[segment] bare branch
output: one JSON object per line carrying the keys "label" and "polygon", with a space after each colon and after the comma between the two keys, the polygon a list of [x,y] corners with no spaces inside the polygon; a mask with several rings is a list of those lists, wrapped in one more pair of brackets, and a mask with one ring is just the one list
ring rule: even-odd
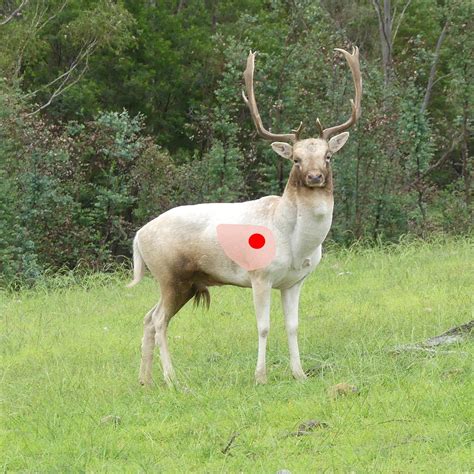
{"label": "bare branch", "polygon": [[462,135],[458,135],[453,138],[450,147],[443,154],[440,159],[430,166],[422,173],[411,183],[404,188],[407,190],[411,188],[416,187],[420,181],[422,181],[425,177],[444,163],[455,149],[462,139]]}
{"label": "bare branch", "polygon": [[45,14],[46,10],[40,11],[40,2],[36,2],[35,6],[35,10],[30,23],[29,29],[24,39],[18,49],[18,58],[16,62],[15,75],[17,77],[19,77],[23,61],[23,56],[26,49],[28,45],[30,40],[36,35],[38,25],[43,15]]}
{"label": "bare branch", "polygon": [[38,27],[42,19],[45,15],[47,12],[47,7],[46,7],[41,10],[41,5],[42,7],[43,3],[38,1],[36,4],[35,14],[32,19],[32,23],[31,25],[33,29],[34,27],[34,33],[36,33]]}
{"label": "bare branch", "polygon": [[454,137],[451,144],[449,148],[441,157],[437,162],[432,165],[420,175],[420,179],[424,178],[425,177],[430,173],[437,168],[446,161],[449,156],[455,149],[461,140],[462,136],[458,136]]}
{"label": "bare branch", "polygon": [[77,67],[78,63],[74,61],[69,69],[59,76],[47,84],[41,86],[37,89],[24,95],[23,98],[24,99],[34,96],[43,89],[45,89],[51,86],[66,76],[69,76],[72,72]]}
{"label": "bare branch", "polygon": [[474,320],[469,321],[469,322],[453,328],[438,336],[432,337],[423,342],[398,346],[391,350],[392,353],[400,353],[404,351],[424,351],[435,354],[442,354],[455,353],[458,351],[439,351],[433,348],[443,344],[447,345],[461,342],[474,336]]}
{"label": "bare branch", "polygon": [[[42,23],[37,27],[37,32],[44,28],[44,27],[61,13],[67,4],[69,0],[65,0],[59,9],[49,17]],[[46,13],[47,10],[43,11]]]}
{"label": "bare branch", "polygon": [[[391,31],[393,29],[393,25],[396,15],[397,9],[397,5],[395,5],[393,12],[390,19],[390,27]],[[407,0],[409,1],[411,0]]]}
{"label": "bare branch", "polygon": [[[398,21],[394,31],[393,29],[392,32],[392,45],[394,42],[398,32],[398,30],[403,20],[404,15],[406,11],[410,4],[411,4],[412,0],[407,0],[407,1],[401,12],[399,18],[398,16]],[[395,10],[392,21],[392,25],[395,18]]]}
{"label": "bare branch", "polygon": [[24,39],[18,48],[18,58],[16,62],[15,77],[19,77],[22,66],[24,53],[31,39],[35,37],[41,29],[42,29],[60,13],[66,6],[69,0],[65,0],[59,9],[49,17],[45,19],[48,12],[48,6],[44,6],[44,2],[36,2],[35,6],[35,10],[30,23],[29,30]]}
{"label": "bare branch", "polygon": [[13,18],[17,16],[25,5],[27,4],[29,0],[22,0],[21,4],[6,18],[0,22],[0,26],[3,26],[10,22]]}
{"label": "bare branch", "polygon": [[225,455],[226,455],[232,446],[232,445],[237,437],[239,436],[239,433],[237,432],[232,434],[228,442],[224,448],[220,451]]}
{"label": "bare branch", "polygon": [[[45,103],[32,112],[26,114],[27,117],[35,115],[47,107],[59,96],[74,85],[81,79],[88,68],[90,56],[96,47],[97,41],[93,40],[86,48],[82,48],[79,54],[73,62],[71,66],[67,71],[44,87],[52,85],[62,78],[62,79],[59,85],[53,92]],[[81,70],[75,78],[71,80],[74,71],[83,59],[85,63]],[[36,94],[40,89],[29,94],[29,95]]]}
{"label": "bare branch", "polygon": [[26,114],[27,117],[32,116],[38,113],[42,110],[49,106],[56,98],[79,81],[82,77],[85,72],[88,68],[88,61],[86,61],[86,64],[76,78],[72,81],[69,84],[65,85],[69,78],[69,75],[62,81],[59,87],[55,90],[46,103],[42,105],[31,113]]}
{"label": "bare branch", "polygon": [[449,77],[452,77],[453,75],[453,74],[451,71],[450,73],[439,76],[433,83],[433,86],[439,82],[440,81]]}
{"label": "bare branch", "polygon": [[45,89],[51,86],[65,77],[70,76],[72,72],[76,69],[79,63],[83,60],[86,55],[91,53],[93,51],[88,47],[83,46],[76,57],[72,62],[69,68],[65,72],[48,83],[41,86],[36,90],[24,95],[22,99],[25,99],[36,95],[40,90]]}
{"label": "bare branch", "polygon": [[444,25],[439,37],[438,38],[431,68],[423,102],[420,110],[423,114],[426,110],[430,100],[436,72],[437,65],[439,60],[440,52],[441,47],[445,37],[448,26],[449,21],[447,20]]}

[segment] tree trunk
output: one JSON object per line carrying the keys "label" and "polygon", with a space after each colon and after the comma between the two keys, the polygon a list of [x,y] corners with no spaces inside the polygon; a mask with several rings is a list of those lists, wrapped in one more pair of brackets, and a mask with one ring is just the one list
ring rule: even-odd
{"label": "tree trunk", "polygon": [[[463,124],[461,149],[462,163],[462,171],[464,186],[464,195],[465,203],[470,214],[472,213],[471,204],[471,190],[472,168],[469,158],[468,140],[469,140],[468,120],[469,108],[469,102],[468,95],[466,92],[463,105]],[[467,65],[465,65],[464,69],[467,77]]]}
{"label": "tree trunk", "polygon": [[179,0],[176,9],[176,14],[179,14],[186,5],[187,1],[185,0]]}
{"label": "tree trunk", "polygon": [[378,18],[380,39],[382,54],[382,60],[384,75],[384,81],[385,85],[389,84],[392,78],[392,45],[393,41],[392,34],[392,23],[391,0],[384,0],[383,9],[383,13],[380,0],[372,0]]}
{"label": "tree trunk", "polygon": [[354,227],[355,227],[354,231],[356,238],[360,238],[362,236],[361,225],[361,216],[359,199],[360,179],[360,165],[361,161],[360,148],[360,140],[358,140],[357,148],[356,163],[355,189],[354,196],[355,205],[354,214],[355,212],[354,219]]}

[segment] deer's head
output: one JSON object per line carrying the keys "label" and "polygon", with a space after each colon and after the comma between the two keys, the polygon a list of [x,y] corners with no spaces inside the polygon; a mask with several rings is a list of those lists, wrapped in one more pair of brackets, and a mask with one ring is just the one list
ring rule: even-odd
{"label": "deer's head", "polygon": [[299,127],[288,134],[274,134],[264,128],[256,103],[253,84],[255,53],[250,51],[244,75],[246,94],[243,91],[243,97],[250,110],[252,118],[258,133],[262,138],[272,141],[272,149],[281,156],[294,162],[294,172],[298,175],[299,181],[309,188],[324,187],[327,183],[330,171],[330,161],[333,154],[343,147],[350,135],[347,131],[360,117],[361,109],[362,81],[360,71],[358,47],[354,47],[352,54],[342,49],[335,49],[344,55],[352,73],[355,91],[355,99],[351,99],[352,113],[350,118],[343,124],[324,129],[318,118],[316,122],[319,132],[319,137],[300,140],[299,136],[304,124],[300,123]]}

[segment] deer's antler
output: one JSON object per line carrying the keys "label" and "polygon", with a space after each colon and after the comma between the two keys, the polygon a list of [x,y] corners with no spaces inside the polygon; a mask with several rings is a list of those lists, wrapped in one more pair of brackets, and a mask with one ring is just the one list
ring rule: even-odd
{"label": "deer's antler", "polygon": [[362,80],[360,70],[359,55],[359,51],[358,47],[353,47],[352,55],[343,49],[335,48],[335,50],[341,52],[344,56],[351,70],[354,84],[355,92],[354,100],[350,100],[352,109],[352,113],[350,118],[342,124],[325,129],[324,130],[319,119],[317,119],[317,125],[320,132],[320,136],[325,139],[327,139],[336,134],[346,130],[355,124],[361,114]]}
{"label": "deer's antler", "polygon": [[253,82],[253,78],[255,66],[255,52],[250,51],[247,61],[246,69],[243,73],[247,95],[242,90],[242,95],[245,102],[249,108],[252,118],[258,133],[261,137],[267,140],[289,142],[296,142],[303,125],[302,121],[298,128],[292,131],[294,133],[284,134],[275,134],[265,129],[264,127],[258,110],[254,92]]}

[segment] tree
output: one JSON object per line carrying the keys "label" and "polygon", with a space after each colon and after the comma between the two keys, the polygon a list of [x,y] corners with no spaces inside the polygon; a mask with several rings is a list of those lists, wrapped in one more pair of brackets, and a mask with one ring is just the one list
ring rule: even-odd
{"label": "tree", "polygon": [[117,54],[131,41],[129,30],[133,22],[131,15],[119,5],[108,0],[103,0],[94,3],[94,8],[88,8],[88,2],[80,0],[54,0],[46,2],[42,0],[31,0],[21,3],[13,13],[0,26],[1,51],[4,55],[3,68],[10,83],[20,83],[26,92],[25,98],[31,98],[39,104],[30,114],[36,114],[55,102],[80,81],[88,70],[91,60],[97,52],[107,49]]}

